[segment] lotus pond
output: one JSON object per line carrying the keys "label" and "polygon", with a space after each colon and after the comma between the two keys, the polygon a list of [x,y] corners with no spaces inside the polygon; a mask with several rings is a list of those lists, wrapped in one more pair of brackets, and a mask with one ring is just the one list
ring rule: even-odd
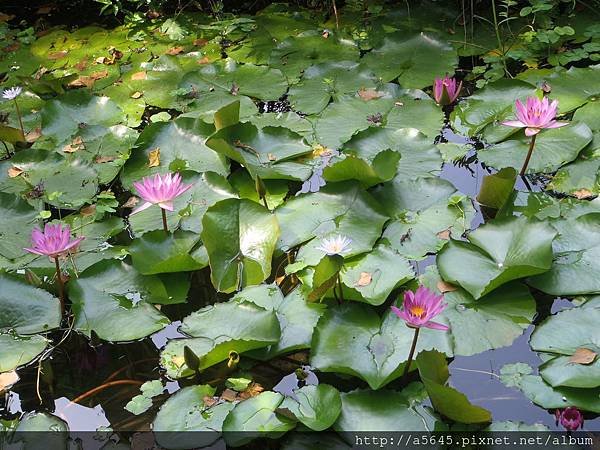
{"label": "lotus pond", "polygon": [[[599,12],[587,5],[547,2],[492,1],[490,5],[443,2],[327,2],[319,7],[257,3],[242,10],[182,11],[129,16],[125,23],[73,24],[55,4],[36,11],[7,10],[0,13],[0,77],[3,95],[0,105],[0,407],[0,442],[11,442],[14,431],[43,430],[102,431],[113,440],[140,445],[138,431],[214,431],[206,434],[156,434],[163,448],[253,445],[257,448],[315,448],[300,431],[332,431],[326,445],[350,449],[344,431],[516,430],[600,430],[600,190],[600,64]],[[559,37],[535,53],[548,29]]]}

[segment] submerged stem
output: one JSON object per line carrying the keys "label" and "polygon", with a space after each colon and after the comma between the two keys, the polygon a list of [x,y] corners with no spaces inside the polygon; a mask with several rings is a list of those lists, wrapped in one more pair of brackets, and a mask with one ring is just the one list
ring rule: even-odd
{"label": "submerged stem", "polygon": [[537,135],[538,134],[534,134],[532,137],[528,151],[526,158],[520,172],[520,177],[524,177],[531,157],[533,152]]}
{"label": "submerged stem", "polygon": [[344,301],[343,294],[342,284],[341,279],[340,272],[338,272],[337,277],[337,283],[339,288],[340,302],[342,302]]}
{"label": "submerged stem", "polygon": [[59,292],[59,296],[61,311],[61,318],[64,313],[65,309],[64,292],[64,285],[61,272],[59,260],[58,256],[53,259],[55,259],[56,275],[58,284]]}
{"label": "submerged stem", "polygon": [[406,384],[408,377],[412,360],[413,359],[419,334],[420,328],[416,327],[415,330],[413,339],[411,347],[404,371],[403,378],[403,383]]}
{"label": "submerged stem", "polygon": [[166,234],[167,233],[168,235],[169,231],[168,228],[166,212],[165,209],[161,208],[162,218],[163,228]]}

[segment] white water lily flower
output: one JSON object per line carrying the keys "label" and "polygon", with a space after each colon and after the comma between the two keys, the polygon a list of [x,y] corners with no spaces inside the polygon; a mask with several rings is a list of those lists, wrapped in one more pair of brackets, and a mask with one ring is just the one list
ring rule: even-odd
{"label": "white water lily flower", "polygon": [[22,87],[14,87],[10,88],[3,91],[2,96],[5,99],[9,100],[13,100],[20,95],[22,91]]}
{"label": "white water lily flower", "polygon": [[350,245],[352,241],[346,236],[342,235],[338,235],[333,237],[327,238],[323,238],[320,246],[317,247],[317,249],[322,251],[329,255],[341,255],[350,251],[351,249]]}

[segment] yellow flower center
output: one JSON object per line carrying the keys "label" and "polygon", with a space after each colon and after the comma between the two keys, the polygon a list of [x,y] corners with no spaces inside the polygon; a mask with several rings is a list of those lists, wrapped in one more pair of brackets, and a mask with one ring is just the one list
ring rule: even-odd
{"label": "yellow flower center", "polygon": [[410,312],[415,316],[416,316],[420,318],[425,314],[425,310],[422,306],[418,306],[418,305],[410,308]]}

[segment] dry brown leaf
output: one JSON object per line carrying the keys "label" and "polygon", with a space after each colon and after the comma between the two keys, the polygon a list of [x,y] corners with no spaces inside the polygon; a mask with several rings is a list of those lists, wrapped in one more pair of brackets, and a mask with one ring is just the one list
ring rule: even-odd
{"label": "dry brown leaf", "polygon": [[275,282],[279,287],[282,283],[286,278],[285,276],[280,276],[275,278]]}
{"label": "dry brown leaf", "polygon": [[251,382],[249,386],[242,392],[239,395],[239,399],[244,400],[248,399],[249,398],[257,396],[259,394],[264,391],[264,387],[258,383],[254,382]]}
{"label": "dry brown leaf", "polygon": [[4,392],[11,388],[13,385],[19,381],[19,377],[15,370],[8,372],[0,373],[0,393]]}
{"label": "dry brown leaf", "polygon": [[364,101],[368,101],[382,97],[384,94],[377,91],[376,89],[370,88],[369,89],[361,88],[358,92],[359,97],[363,99]]}
{"label": "dry brown leaf", "polygon": [[174,56],[179,54],[184,51],[184,47],[180,46],[176,46],[178,47],[173,47],[167,50],[165,54],[170,55]]}
{"label": "dry brown leaf", "polygon": [[16,166],[13,166],[8,169],[8,174],[9,178],[14,178],[22,174],[24,170]]}
{"label": "dry brown leaf", "polygon": [[221,395],[221,399],[230,402],[237,400],[237,393],[234,391],[230,389],[225,389]]}
{"label": "dry brown leaf", "polygon": [[451,233],[450,229],[446,229],[437,233],[436,235],[439,239],[448,240],[450,239],[450,235]]}
{"label": "dry brown leaf", "polygon": [[594,196],[594,194],[590,191],[588,189],[582,188],[572,193],[572,195],[578,199],[586,199]]}
{"label": "dry brown leaf", "polygon": [[140,72],[132,73],[131,80],[144,80],[148,77],[147,76],[146,72],[142,71]]}
{"label": "dry brown leaf", "polygon": [[137,99],[143,96],[143,93],[139,91],[136,91],[130,95],[131,98],[136,99]]}
{"label": "dry brown leaf", "polygon": [[81,150],[85,149],[85,147],[82,138],[78,135],[71,143],[64,146],[63,148],[63,152],[68,153],[73,153],[79,150]]}
{"label": "dry brown leaf", "polygon": [[448,292],[456,291],[458,288],[452,284],[448,283],[444,281],[440,280],[437,284],[437,288],[441,294]]}
{"label": "dry brown leaf", "polygon": [[74,68],[75,68],[80,71],[82,71],[87,68],[88,64],[88,59],[86,58],[84,58],[76,64],[75,64]]}
{"label": "dry brown leaf", "polygon": [[589,349],[581,347],[577,349],[573,355],[569,358],[569,362],[576,364],[587,365],[593,363],[596,358],[597,354],[593,351]]}
{"label": "dry brown leaf", "polygon": [[139,203],[139,198],[135,197],[137,196],[132,196],[121,206],[124,208],[132,208]]}
{"label": "dry brown leaf", "polygon": [[160,147],[159,149],[158,147],[153,150],[150,151],[148,157],[148,168],[157,167],[160,165]]}
{"label": "dry brown leaf", "polygon": [[95,214],[96,210],[96,205],[88,205],[88,206],[81,208],[80,212],[83,217],[91,216]]}
{"label": "dry brown leaf", "polygon": [[195,39],[193,42],[193,45],[196,46],[201,47],[207,44],[208,42],[208,40],[200,38],[199,39]]}
{"label": "dry brown leaf", "polygon": [[115,161],[118,157],[114,155],[110,155],[112,156],[97,156],[94,161],[96,162],[94,163],[103,163]]}
{"label": "dry brown leaf", "polygon": [[276,161],[277,159],[275,155],[271,153],[267,153],[269,154],[267,156],[269,161]]}
{"label": "dry brown leaf", "polygon": [[64,51],[60,51],[49,53],[47,56],[47,58],[51,60],[56,60],[64,58],[68,53],[67,51],[63,50]]}
{"label": "dry brown leaf", "polygon": [[92,77],[88,76],[81,76],[76,79],[72,81],[68,84],[68,86],[73,87],[84,87],[91,88],[95,82],[95,81]]}
{"label": "dry brown leaf", "polygon": [[42,133],[40,127],[38,127],[28,133],[25,137],[27,142],[29,143],[33,143],[34,142],[41,137]]}
{"label": "dry brown leaf", "polygon": [[97,80],[102,79],[108,77],[109,73],[108,70],[103,70],[101,71],[93,72],[90,76],[92,79]]}
{"label": "dry brown leaf", "polygon": [[105,62],[109,59],[106,56],[96,57],[95,62],[97,64],[105,64]]}
{"label": "dry brown leaf", "polygon": [[210,62],[210,59],[206,56],[198,60],[197,61],[198,64],[206,64]]}
{"label": "dry brown leaf", "polygon": [[217,398],[210,396],[204,396],[203,400],[203,404],[207,407],[211,407],[216,404],[218,403],[218,398]]}
{"label": "dry brown leaf", "polygon": [[367,286],[371,283],[372,279],[372,277],[371,273],[367,272],[361,272],[359,280],[356,283],[357,286]]}

